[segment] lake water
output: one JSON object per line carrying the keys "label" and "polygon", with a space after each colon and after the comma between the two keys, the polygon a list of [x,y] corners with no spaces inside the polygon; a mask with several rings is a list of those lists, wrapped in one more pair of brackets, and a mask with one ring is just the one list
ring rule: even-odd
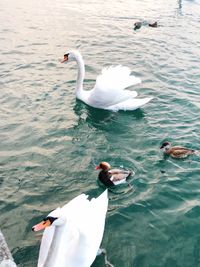
{"label": "lake water", "polygon": [[[200,52],[200,25],[199,21],[200,5],[199,1],[185,0],[174,1],[128,0],[123,1],[63,0],[28,0],[1,0],[0,19],[0,67],[1,71],[0,124],[0,224],[18,267],[36,267],[41,236],[32,232],[30,228],[56,207],[62,205],[83,192],[93,196],[99,195],[103,190],[97,182],[97,174],[94,170],[94,166],[103,160],[108,162],[114,167],[122,166],[135,170],[135,175],[129,182],[130,186],[125,185],[109,192],[109,207],[102,247],[106,249],[108,260],[116,267],[200,267],[200,157],[193,157],[185,160],[165,159],[159,149],[160,144],[165,140],[170,140],[173,144],[187,146],[200,151],[200,76],[199,72]],[[86,66],[86,78],[84,86],[87,90],[93,87],[96,77],[104,66],[121,64],[130,67],[134,75],[142,78],[142,84],[134,86],[140,97],[154,96],[153,100],[141,109],[130,112],[111,112],[92,108],[75,99],[74,93],[77,69],[74,63],[60,64],[59,60],[69,48],[77,48],[82,52]],[[151,28],[144,25],[137,31],[133,30],[135,21],[158,22],[158,28]],[[100,255],[91,267],[105,267],[104,260]]]}

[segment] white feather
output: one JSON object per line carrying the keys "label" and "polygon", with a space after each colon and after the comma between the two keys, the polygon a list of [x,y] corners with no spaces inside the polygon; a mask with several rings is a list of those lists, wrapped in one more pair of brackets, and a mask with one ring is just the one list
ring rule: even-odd
{"label": "white feather", "polygon": [[112,105],[117,104],[124,101],[137,96],[137,92],[124,89],[126,88],[141,82],[141,80],[140,79],[135,77],[136,76],[130,76],[130,70],[128,67],[120,66],[115,66],[117,67],[112,67],[106,68],[102,70],[102,74],[97,77],[96,83],[93,90],[92,90],[88,99],[88,103],[92,103],[93,106],[98,107],[107,108]]}
{"label": "white feather", "polygon": [[114,111],[123,110],[127,111],[125,110],[134,110],[139,108],[143,106],[149,102],[154,98],[150,97],[147,97],[149,98],[143,98],[141,99],[137,98],[129,99],[109,107],[108,109]]}

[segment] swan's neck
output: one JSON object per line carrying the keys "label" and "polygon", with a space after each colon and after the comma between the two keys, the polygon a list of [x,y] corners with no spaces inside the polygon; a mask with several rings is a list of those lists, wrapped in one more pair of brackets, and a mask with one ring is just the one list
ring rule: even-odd
{"label": "swan's neck", "polygon": [[[56,227],[54,234],[54,235],[48,254],[48,256],[45,262],[44,267],[53,267],[57,261],[58,256],[57,256],[59,252],[59,247],[63,244],[61,243],[63,234],[64,228],[63,226],[59,227]],[[61,266],[63,266],[62,264]]]}
{"label": "swan's neck", "polygon": [[57,266],[62,267],[70,266],[74,267],[77,266],[81,266],[77,264],[74,265],[74,261],[75,263],[77,257],[76,252],[79,253],[79,243],[80,234],[76,227],[74,227],[74,225],[70,223],[58,227],[56,227],[53,238],[52,242],[49,249],[47,258],[44,265],[41,267],[53,267]]}
{"label": "swan's neck", "polygon": [[83,59],[81,55],[79,55],[76,57],[76,61],[78,66],[78,72],[76,84],[76,97],[82,100],[83,100],[83,82],[85,75],[85,68]]}

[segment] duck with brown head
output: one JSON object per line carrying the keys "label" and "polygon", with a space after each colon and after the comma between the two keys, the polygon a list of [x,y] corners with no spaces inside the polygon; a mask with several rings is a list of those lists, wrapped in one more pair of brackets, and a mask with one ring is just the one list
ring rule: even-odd
{"label": "duck with brown head", "polygon": [[133,172],[129,170],[119,169],[111,169],[111,167],[109,163],[105,162],[101,162],[98,166],[95,167],[96,170],[102,170],[99,172],[98,179],[106,186],[115,186],[119,184],[126,182],[126,180]]}

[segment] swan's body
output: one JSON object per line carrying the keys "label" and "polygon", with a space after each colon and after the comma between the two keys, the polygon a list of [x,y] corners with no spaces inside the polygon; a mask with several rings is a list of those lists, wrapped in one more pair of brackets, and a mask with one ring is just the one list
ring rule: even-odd
{"label": "swan's body", "polygon": [[110,169],[110,164],[106,162],[102,162],[97,166],[94,168],[97,170],[102,170],[99,172],[98,179],[106,186],[115,186],[126,182],[126,180],[130,175],[134,174],[133,172],[129,170],[119,169]]}
{"label": "swan's body", "polygon": [[[38,267],[90,267],[96,256],[102,240],[104,229],[106,212],[107,212],[108,201],[107,190],[97,198],[93,198],[90,202],[86,195],[82,194],[72,200],[66,205],[51,212],[42,223],[36,225],[32,228],[35,232],[45,227],[43,235],[39,254]],[[46,223],[49,227],[45,228]],[[49,221],[51,221],[51,225],[49,226]]]}
{"label": "swan's body", "polygon": [[164,154],[168,155],[174,158],[185,158],[191,155],[198,155],[198,152],[194,150],[183,147],[178,146],[174,146],[172,147],[170,142],[167,141],[163,143],[160,148],[161,149],[163,150]]}
{"label": "swan's body", "polygon": [[147,103],[152,99],[151,97],[147,98],[140,99],[136,98],[137,92],[124,89],[131,86],[141,82],[140,79],[130,75],[131,71],[128,67],[120,66],[111,67],[103,69],[101,75],[97,76],[96,83],[93,89],[88,91],[83,90],[83,82],[85,74],[85,68],[83,59],[79,51],[73,50],[65,54],[62,62],[66,62],[72,60],[76,60],[78,67],[78,73],[76,85],[76,97],[87,104],[93,107],[98,108],[115,111],[122,110],[134,110],[141,107]]}

